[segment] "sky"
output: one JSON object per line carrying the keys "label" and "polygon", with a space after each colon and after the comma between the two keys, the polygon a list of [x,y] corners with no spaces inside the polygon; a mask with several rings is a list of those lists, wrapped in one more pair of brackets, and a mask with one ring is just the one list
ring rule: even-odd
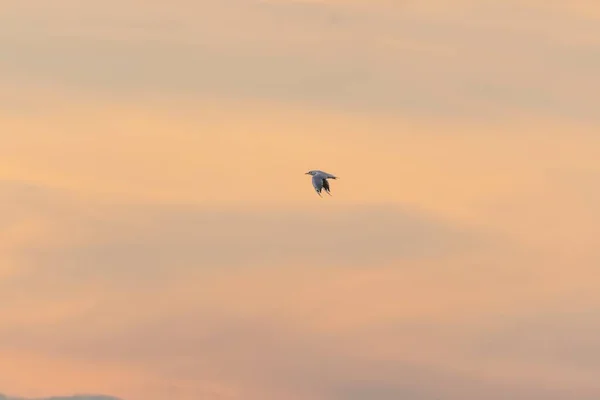
{"label": "sky", "polygon": [[[0,18],[0,222],[0,394],[33,398],[96,392],[129,400],[513,400],[592,400],[600,397],[600,207],[600,112],[600,7],[596,0],[432,0],[420,1],[350,0],[118,0],[3,0]],[[318,198],[304,172],[319,168],[341,177],[331,183],[333,197]]]}

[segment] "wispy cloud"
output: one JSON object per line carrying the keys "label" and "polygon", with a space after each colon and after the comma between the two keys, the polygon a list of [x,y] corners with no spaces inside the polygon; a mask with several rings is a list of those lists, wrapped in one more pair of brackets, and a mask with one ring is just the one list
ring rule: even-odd
{"label": "wispy cloud", "polygon": [[136,2],[119,2],[120,16],[116,16],[110,3],[97,3],[92,11],[65,5],[62,12],[47,10],[56,17],[50,20],[41,11],[24,10],[17,12],[21,19],[58,21],[53,25],[45,23],[9,24],[16,18],[6,17],[0,42],[7,51],[1,62],[9,80],[56,82],[86,91],[186,94],[202,98],[236,98],[259,99],[332,109],[421,115],[460,115],[475,118],[505,117],[515,112],[562,116],[576,120],[597,121],[594,108],[599,90],[595,72],[600,61],[597,24],[574,15],[551,13],[536,4],[519,3],[512,7],[501,7],[489,1],[476,7],[469,2],[458,3],[446,13],[431,14],[426,10],[437,10],[438,4],[363,5],[357,10],[351,5],[337,4],[234,2],[230,5],[211,2],[186,3],[164,9],[149,5],[141,14]]}

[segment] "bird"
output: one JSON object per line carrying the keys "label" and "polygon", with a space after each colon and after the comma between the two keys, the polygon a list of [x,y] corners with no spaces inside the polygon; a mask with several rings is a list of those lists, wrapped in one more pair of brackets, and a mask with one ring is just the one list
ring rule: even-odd
{"label": "bird", "polygon": [[329,183],[327,179],[338,179],[338,177],[323,171],[319,170],[311,170],[307,172],[306,171],[305,175],[312,175],[312,183],[315,190],[318,195],[322,197],[321,193],[322,189],[325,189],[326,193],[331,196]]}

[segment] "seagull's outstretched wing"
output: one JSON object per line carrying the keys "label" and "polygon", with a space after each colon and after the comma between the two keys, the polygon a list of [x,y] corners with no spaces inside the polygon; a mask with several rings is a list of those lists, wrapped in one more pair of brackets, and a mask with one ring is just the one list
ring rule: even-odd
{"label": "seagull's outstretched wing", "polygon": [[329,186],[321,174],[317,174],[312,177],[312,183],[315,190],[320,197],[321,195],[321,191],[325,184],[327,184],[327,188]]}
{"label": "seagull's outstretched wing", "polygon": [[319,170],[317,174],[318,175],[322,176],[325,179],[337,179],[337,177],[335,175],[322,171]]}

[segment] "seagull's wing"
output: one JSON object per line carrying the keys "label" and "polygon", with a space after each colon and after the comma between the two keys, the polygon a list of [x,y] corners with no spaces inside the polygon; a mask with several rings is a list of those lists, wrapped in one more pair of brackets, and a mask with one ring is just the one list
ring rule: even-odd
{"label": "seagull's wing", "polygon": [[323,184],[323,187],[327,193],[327,194],[331,195],[330,192],[330,186],[328,181],[326,180],[328,179],[324,179],[322,180]]}
{"label": "seagull's wing", "polygon": [[320,195],[322,189],[326,183],[326,182],[322,175],[321,174],[317,174],[312,177],[312,183],[314,188],[316,192]]}
{"label": "seagull's wing", "polygon": [[323,176],[324,179],[336,179],[338,178],[334,175],[323,171],[319,171],[319,175]]}

